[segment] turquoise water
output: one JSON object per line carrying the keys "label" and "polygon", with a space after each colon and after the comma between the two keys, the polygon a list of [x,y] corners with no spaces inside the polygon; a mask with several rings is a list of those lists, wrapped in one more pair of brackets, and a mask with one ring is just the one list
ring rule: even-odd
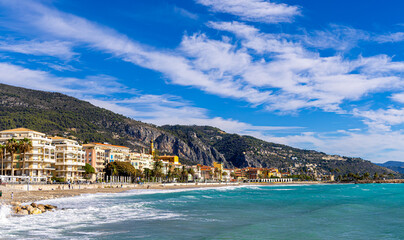
{"label": "turquoise water", "polygon": [[349,184],[345,185],[264,186],[231,187],[212,189],[158,191],[160,190],[141,190],[120,194],[107,194],[91,195],[46,201],[66,208],[66,210],[39,215],[14,218],[2,218],[0,224],[0,239],[19,239],[23,238],[36,239],[200,239],[404,239],[404,184],[373,184],[359,185]]}

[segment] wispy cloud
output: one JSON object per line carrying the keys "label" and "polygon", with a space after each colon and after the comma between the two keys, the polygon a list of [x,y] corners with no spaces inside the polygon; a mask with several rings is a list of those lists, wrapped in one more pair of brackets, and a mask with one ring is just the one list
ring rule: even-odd
{"label": "wispy cloud", "polygon": [[243,20],[255,22],[272,23],[287,22],[291,22],[295,16],[301,15],[299,7],[295,6],[290,6],[286,4],[278,3],[274,3],[269,1],[261,0],[222,0],[218,1],[214,0],[196,0],[197,3],[204,5],[208,7],[215,12],[219,12],[228,13],[239,17]]}
{"label": "wispy cloud", "polygon": [[217,127],[227,132],[232,133],[244,134],[258,136],[256,135],[267,133],[281,131],[286,132],[300,131],[301,127],[289,126],[257,126],[231,119],[226,119],[219,117],[210,117],[207,109],[195,107],[189,102],[177,96],[169,95],[157,95],[145,94],[126,99],[107,100],[95,99],[85,99],[97,106],[105,108],[139,120],[157,125],[162,125],[169,124],[173,125],[177,124],[188,125],[205,125]]}
{"label": "wispy cloud", "polygon": [[364,123],[369,126],[371,130],[376,131],[387,131],[387,132],[391,131],[391,126],[403,124],[404,122],[404,108],[398,108],[400,109],[390,107],[386,109],[370,110],[363,110],[353,109],[353,115],[359,117],[364,118]]}
{"label": "wispy cloud", "polygon": [[333,24],[331,24],[327,29],[323,30],[318,30],[311,32],[305,32],[305,34],[301,36],[297,36],[297,38],[301,38],[308,46],[313,47],[320,49],[334,49],[340,51],[348,51],[357,46],[360,41],[367,41],[371,40],[371,34],[363,30],[357,29],[351,27]]}
{"label": "wispy cloud", "polygon": [[57,40],[53,41],[49,41],[29,40],[31,41],[20,40],[20,41],[12,39],[2,39],[0,42],[0,50],[3,51],[13,52],[31,55],[42,56],[50,56],[59,58],[65,60],[70,60],[74,57],[79,55],[72,50],[72,43],[64,41],[59,41]]}
{"label": "wispy cloud", "polygon": [[304,133],[296,135],[290,135],[283,137],[267,136],[263,138],[267,140],[295,146],[299,146],[311,149],[315,149],[332,154],[337,154],[345,156],[358,157],[366,159],[370,159],[375,162],[380,162],[380,163],[392,160],[399,161],[404,161],[402,147],[404,143],[404,132],[400,131],[386,132],[368,132],[346,131],[336,131],[338,132],[322,133]]}
{"label": "wispy cloud", "polygon": [[128,88],[118,82],[116,78],[110,76],[104,75],[88,76],[83,79],[67,77],[59,77],[45,71],[29,69],[21,66],[8,63],[0,62],[0,82],[5,84],[39,90],[52,91],[65,93],[73,96],[80,97],[87,95],[94,95],[92,96],[101,95],[112,95],[116,93],[134,93],[135,91]]}
{"label": "wispy cloud", "polygon": [[394,32],[396,33],[392,33],[383,35],[376,36],[375,35],[374,40],[380,43],[391,43],[404,41],[404,32]]}
{"label": "wispy cloud", "polygon": [[183,16],[191,19],[196,20],[199,18],[198,15],[187,10],[176,6],[174,6],[174,12],[175,12]]}

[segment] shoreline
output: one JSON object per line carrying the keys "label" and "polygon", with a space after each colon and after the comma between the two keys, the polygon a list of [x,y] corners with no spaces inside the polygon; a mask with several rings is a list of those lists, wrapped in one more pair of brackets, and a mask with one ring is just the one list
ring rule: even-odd
{"label": "shoreline", "polygon": [[[355,184],[355,182],[348,183],[327,182],[309,181],[298,181],[294,182],[258,183],[260,182],[250,183],[197,183],[199,184],[191,183],[168,183],[164,184],[158,183],[134,184],[106,184],[76,185],[72,185],[73,189],[67,189],[67,185],[62,189],[61,185],[30,185],[30,191],[24,190],[24,185],[16,185],[0,186],[0,190],[4,193],[0,200],[1,204],[11,205],[14,203],[28,204],[39,201],[52,199],[73,197],[85,194],[110,193],[119,193],[137,189],[142,190],[161,190],[184,189],[213,188],[236,186],[267,186],[290,185],[310,185],[333,184]],[[399,181],[376,181],[356,182],[358,184],[383,183],[404,183],[404,179]],[[11,199],[11,193],[13,193],[13,199]],[[44,190],[45,187],[49,189]]]}
{"label": "shoreline", "polygon": [[[34,202],[45,200],[78,196],[85,194],[110,193],[116,193],[125,192],[138,189],[141,190],[161,190],[184,189],[213,188],[217,188],[235,186],[259,186],[294,185],[319,184],[324,184],[324,182],[296,182],[284,183],[280,182],[278,183],[197,183],[199,184],[191,183],[176,183],[162,184],[158,183],[140,184],[123,184],[121,188],[121,184],[103,184],[81,185],[80,188],[74,184],[72,189],[59,189],[55,187],[51,190],[22,190],[20,185],[16,187],[17,186],[10,185],[6,187],[0,185],[0,190],[3,190],[3,195],[0,200],[1,204],[11,205],[14,203],[28,204]],[[39,189],[34,184],[30,189]],[[39,187],[49,186],[53,185],[39,185]],[[11,199],[11,193],[13,193],[13,199]]]}

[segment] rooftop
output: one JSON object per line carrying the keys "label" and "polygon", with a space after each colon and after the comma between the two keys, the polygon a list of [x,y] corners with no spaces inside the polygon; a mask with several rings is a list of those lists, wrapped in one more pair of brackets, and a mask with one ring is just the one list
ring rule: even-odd
{"label": "rooftop", "polygon": [[16,132],[35,132],[43,134],[43,133],[29,129],[25,128],[14,128],[16,129],[12,129],[0,131],[0,133]]}
{"label": "rooftop", "polygon": [[107,144],[99,143],[91,143],[87,144],[83,144],[83,146],[99,145],[109,147],[116,147],[129,149],[129,147],[122,146],[116,145]]}

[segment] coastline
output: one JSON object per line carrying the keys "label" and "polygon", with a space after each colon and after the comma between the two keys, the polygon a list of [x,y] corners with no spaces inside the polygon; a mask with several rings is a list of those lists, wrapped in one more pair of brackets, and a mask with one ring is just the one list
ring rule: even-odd
{"label": "coastline", "polygon": [[[103,184],[81,185],[79,190],[79,185],[73,185],[73,189],[67,189],[66,185],[64,190],[60,189],[54,185],[46,185],[30,186],[30,189],[36,189],[28,191],[21,189],[21,185],[13,186],[0,186],[0,190],[4,191],[0,203],[9,205],[15,203],[27,204],[44,200],[60,198],[65,198],[83,195],[84,194],[111,193],[119,193],[137,189],[142,190],[161,190],[184,189],[211,188],[216,188],[234,186],[258,186],[256,185],[265,186],[287,185],[318,184],[324,184],[324,182],[298,182],[284,183],[278,182],[280,183],[197,183],[199,184],[191,183],[176,183],[162,184],[158,183],[140,184],[125,184],[121,186],[120,184]],[[44,186],[54,187],[50,190],[38,190],[38,188],[44,188]],[[11,199],[11,193],[13,193],[13,199]]]}
{"label": "coastline", "polygon": [[[142,190],[157,190],[186,189],[209,188],[216,188],[234,186],[266,186],[289,185],[308,185],[331,184],[355,184],[355,182],[350,183],[322,182],[316,181],[301,181],[297,182],[287,182],[265,183],[197,183],[169,183],[165,184],[157,183],[133,184],[108,184],[72,185],[72,189],[68,189],[68,185],[30,185],[30,191],[26,191],[26,185],[16,185],[0,186],[0,190],[4,193],[0,200],[0,203],[8,205],[15,203],[27,204],[44,200],[60,198],[65,198],[83,195],[84,194],[111,193],[119,193],[137,189]],[[403,178],[398,181],[368,181],[356,182],[357,184],[380,183],[404,183]],[[13,193],[13,199],[11,199],[11,193]]]}

